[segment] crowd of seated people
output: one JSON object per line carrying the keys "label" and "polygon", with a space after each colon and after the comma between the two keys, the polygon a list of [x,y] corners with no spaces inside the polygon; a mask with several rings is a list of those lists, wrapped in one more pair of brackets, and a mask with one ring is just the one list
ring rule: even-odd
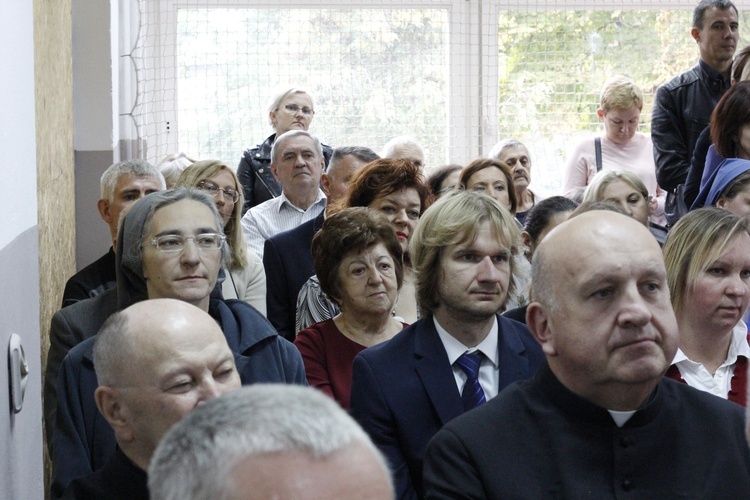
{"label": "crowd of seated people", "polygon": [[[702,0],[695,9],[691,34],[700,49],[700,64],[658,90],[652,136],[637,131],[644,95],[633,79],[617,74],[604,83],[597,113],[604,130],[572,147],[559,194],[537,188],[531,179],[532,150],[514,137],[502,138],[481,157],[432,167],[418,139],[399,135],[384,145],[327,146],[310,130],[316,108],[310,92],[292,85],[276,93],[266,112],[274,134],[244,153],[236,171],[220,160],[170,154],[158,169],[141,160],[113,164],[103,175],[99,212],[110,228],[113,246],[107,255],[71,279],[62,308],[52,320],[44,390],[45,431],[53,466],[51,498],[149,498],[195,498],[221,490],[229,499],[245,483],[273,493],[298,491],[284,470],[321,467],[308,478],[325,498],[366,490],[331,467],[333,462],[371,479],[370,498],[614,497],[631,491],[641,497],[750,495],[750,450],[744,443],[750,288],[750,84],[744,81],[750,49],[741,50],[732,67],[738,11],[726,0]],[[690,78],[717,80],[700,100]],[[650,468],[615,467],[617,460],[647,460]],[[707,103],[700,120],[687,124],[697,103]],[[212,478],[190,477],[194,471],[211,470]],[[711,457],[710,469],[689,456]],[[239,385],[280,384],[248,390]],[[236,457],[214,464],[224,452]]]}

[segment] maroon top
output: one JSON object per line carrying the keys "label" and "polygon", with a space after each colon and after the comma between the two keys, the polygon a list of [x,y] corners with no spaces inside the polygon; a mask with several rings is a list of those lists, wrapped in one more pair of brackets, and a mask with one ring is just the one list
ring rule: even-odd
{"label": "maroon top", "polygon": [[340,332],[332,318],[315,324],[307,328],[299,331],[294,341],[302,356],[308,384],[321,390],[334,399],[345,409],[349,410],[352,378],[352,365],[354,357],[367,347],[353,341]]}

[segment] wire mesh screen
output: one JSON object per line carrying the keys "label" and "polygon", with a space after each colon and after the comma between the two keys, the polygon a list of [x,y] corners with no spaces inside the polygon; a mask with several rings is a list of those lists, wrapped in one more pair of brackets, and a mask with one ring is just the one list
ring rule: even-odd
{"label": "wire mesh screen", "polygon": [[[596,113],[601,86],[608,77],[622,73],[634,79],[645,92],[640,131],[649,132],[653,96],[657,86],[694,65],[699,51],[690,35],[692,1],[679,0],[639,3],[621,0],[494,2],[476,0],[391,2],[374,0],[367,3],[338,1],[294,3],[283,0],[268,5],[249,0],[228,2],[140,0],[133,62],[137,70],[137,94],[130,114],[137,138],[145,144],[145,157],[156,163],[172,152],[183,151],[197,158],[218,158],[235,167],[245,149],[255,146],[273,133],[268,121],[268,101],[281,85],[303,86],[313,95],[315,114],[309,130],[330,146],[363,145],[378,151],[394,136],[410,135],[425,148],[427,168],[447,163],[466,163],[476,156],[487,153],[497,139],[518,138],[529,148],[534,164],[534,184],[551,193],[558,191],[568,149],[581,138],[602,130]],[[740,12],[740,47],[744,45],[748,15]]]}

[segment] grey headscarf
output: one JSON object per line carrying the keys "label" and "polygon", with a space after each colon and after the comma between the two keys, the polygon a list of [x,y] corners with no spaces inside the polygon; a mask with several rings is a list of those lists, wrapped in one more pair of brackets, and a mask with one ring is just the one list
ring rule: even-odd
{"label": "grey headscarf", "polygon": [[[132,205],[120,223],[117,242],[116,264],[118,304],[121,310],[140,301],[148,299],[146,281],[143,273],[141,244],[144,236],[145,227],[157,209],[185,199],[190,199],[201,202],[209,207],[217,220],[217,226],[222,233],[222,226],[221,219],[214,201],[208,194],[196,189],[180,189],[155,192],[145,196]],[[216,284],[218,288],[224,279],[223,265]],[[227,247],[225,244],[222,253],[222,264],[226,259]]]}

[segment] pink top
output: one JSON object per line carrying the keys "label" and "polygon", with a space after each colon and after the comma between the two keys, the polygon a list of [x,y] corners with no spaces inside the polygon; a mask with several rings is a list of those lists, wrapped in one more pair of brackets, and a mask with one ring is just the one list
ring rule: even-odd
{"label": "pink top", "polygon": [[[657,208],[650,218],[651,221],[662,226],[666,225],[666,219],[664,215],[664,207],[666,192],[658,186],[655,175],[655,166],[653,154],[653,146],[650,136],[637,132],[631,140],[624,146],[616,144],[603,135],[601,136],[602,150],[602,170],[626,170],[634,173],[643,181],[650,195],[655,196],[657,201]],[[593,138],[587,138],[576,146],[570,154],[563,181],[563,196],[573,196],[579,188],[585,188],[596,174],[595,143]]]}
{"label": "pink top", "polygon": [[354,357],[366,347],[353,341],[340,332],[332,318],[315,324],[298,332],[294,342],[303,358],[308,384],[321,390],[334,399],[345,409],[349,410],[352,378],[352,365]]}

